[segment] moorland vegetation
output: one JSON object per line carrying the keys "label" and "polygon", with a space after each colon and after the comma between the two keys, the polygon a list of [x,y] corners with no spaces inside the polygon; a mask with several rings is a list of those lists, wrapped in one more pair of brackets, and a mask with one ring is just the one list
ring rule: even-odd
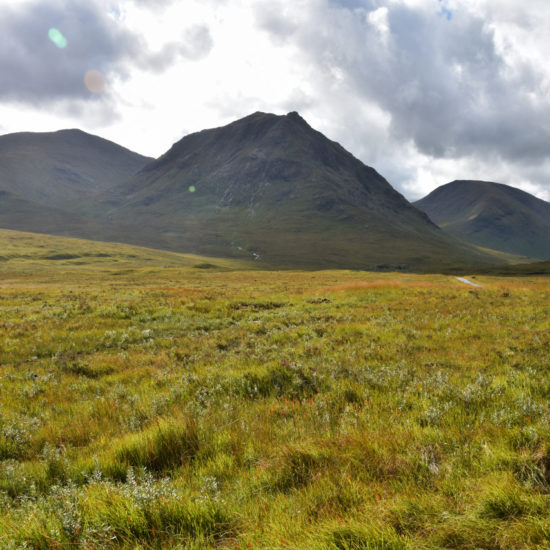
{"label": "moorland vegetation", "polygon": [[549,314],[550,279],[542,274],[519,277],[480,275],[474,279],[482,288],[465,286],[452,276],[340,271],[252,271],[247,263],[179,255],[127,246],[1,232],[0,290],[0,547],[8,549],[130,548],[134,549],[197,548],[426,549],[499,549],[548,548],[550,544],[550,330]]}

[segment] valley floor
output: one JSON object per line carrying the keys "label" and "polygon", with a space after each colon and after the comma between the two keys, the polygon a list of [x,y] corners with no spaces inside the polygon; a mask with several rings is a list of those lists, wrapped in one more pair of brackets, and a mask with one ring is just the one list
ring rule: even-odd
{"label": "valley floor", "polygon": [[156,262],[118,265],[99,255],[95,264],[73,258],[33,259],[32,255],[0,265],[0,549],[139,548],[475,549],[550,548],[550,277],[473,277],[483,288],[471,288],[451,276],[325,272],[273,272],[229,271],[206,265],[165,267]]}

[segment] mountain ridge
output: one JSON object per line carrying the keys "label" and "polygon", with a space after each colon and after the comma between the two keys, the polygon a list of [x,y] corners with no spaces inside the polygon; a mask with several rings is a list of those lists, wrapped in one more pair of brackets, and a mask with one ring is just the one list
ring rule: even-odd
{"label": "mountain ridge", "polygon": [[550,260],[550,203],[517,188],[494,182],[474,180],[455,180],[436,189],[422,199],[412,204],[426,212],[433,221],[451,234],[480,246],[541,260]]}
{"label": "mountain ridge", "polygon": [[92,201],[95,194],[118,184],[130,177],[152,159],[133,152],[113,142],[77,129],[66,129],[53,132],[20,132],[0,136],[0,189],[9,191],[29,201],[48,207],[66,209],[70,212],[84,210],[83,205],[84,201]]}
{"label": "mountain ridge", "polygon": [[457,261],[488,262],[487,255],[444,234],[425,214],[414,207],[373,168],[364,164],[341,146],[314,129],[295,111],[285,115],[257,112],[227,125],[190,134],[177,142],[163,155],[142,168],[134,177],[118,186],[111,195],[103,194],[108,220],[128,223],[138,218],[149,231],[137,227],[132,237],[146,245],[213,255],[243,256],[247,254],[280,266],[366,268],[387,263],[407,266],[438,262],[451,263]]}
{"label": "mountain ridge", "polygon": [[119,242],[216,257],[256,260],[259,267],[319,269],[330,268],[432,270],[447,266],[487,264],[504,261],[502,255],[494,255],[444,233],[426,214],[409,203],[382,175],[312,127],[295,111],[282,116],[258,111],[222,127],[207,129],[184,136],[157,159],[146,158],[107,140],[76,129],[36,134],[23,132],[0,137],[0,190],[9,194],[0,199],[0,224],[7,228]]}

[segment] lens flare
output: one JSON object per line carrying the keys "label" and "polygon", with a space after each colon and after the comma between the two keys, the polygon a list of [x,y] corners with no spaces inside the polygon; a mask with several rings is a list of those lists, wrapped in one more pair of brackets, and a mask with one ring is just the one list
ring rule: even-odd
{"label": "lens flare", "polygon": [[191,185],[192,186],[189,186],[188,190],[190,191],[188,192],[194,193],[196,190],[195,186]]}
{"label": "lens flare", "polygon": [[84,77],[84,82],[86,86],[90,92],[96,94],[100,94],[104,92],[106,85],[106,80],[103,74],[96,69],[87,71]]}
{"label": "lens flare", "polygon": [[52,43],[56,46],[61,49],[65,48],[67,45],[67,40],[62,33],[58,29],[54,28],[50,28],[48,32],[48,36]]}

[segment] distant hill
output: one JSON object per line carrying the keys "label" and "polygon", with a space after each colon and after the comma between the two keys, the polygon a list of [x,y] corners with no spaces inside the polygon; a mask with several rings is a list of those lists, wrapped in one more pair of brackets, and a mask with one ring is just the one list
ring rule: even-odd
{"label": "distant hill", "polygon": [[44,133],[32,133],[28,132],[0,135],[0,190],[7,191],[27,201],[57,209],[66,209],[72,212],[93,210],[95,203],[94,196],[98,193],[109,189],[132,176],[153,159],[140,155],[102,138],[75,129]]}
{"label": "distant hill", "polygon": [[148,271],[172,268],[190,268],[204,272],[250,269],[256,265],[251,261],[231,260],[176,253],[117,243],[112,243],[10,230],[0,229],[0,269],[4,275],[8,272],[21,271],[36,273],[42,271],[54,272],[56,278],[64,278],[69,270],[74,275],[79,271],[97,270],[108,275],[113,272],[121,274],[121,270],[131,270],[144,268]]}
{"label": "distant hill", "polygon": [[263,113],[256,113],[221,128],[207,130],[186,136],[161,157],[145,166],[138,174],[112,191],[101,193],[107,223],[115,224],[127,242],[174,250],[229,257],[253,258],[270,266],[306,268],[412,269],[432,269],[436,266],[495,262],[494,258],[448,236],[432,223],[425,214],[415,208],[372,168],[365,165],[340,146],[313,129],[296,113],[280,116]]}
{"label": "distant hill", "polygon": [[99,221],[58,208],[47,206],[27,200],[9,191],[0,190],[0,228],[22,231],[47,233],[58,235],[73,236],[77,235],[82,237],[91,236],[100,239],[107,236],[102,225]]}
{"label": "distant hill", "polygon": [[448,233],[484,247],[542,260],[550,260],[550,204],[516,188],[497,183],[480,181],[458,180],[439,187],[424,198],[414,203],[415,206],[427,213],[430,218]]}

